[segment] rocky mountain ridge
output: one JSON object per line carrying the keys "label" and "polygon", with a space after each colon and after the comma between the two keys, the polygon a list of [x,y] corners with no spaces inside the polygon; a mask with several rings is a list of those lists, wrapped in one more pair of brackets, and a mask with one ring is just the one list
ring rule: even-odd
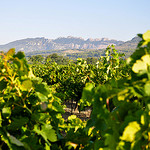
{"label": "rocky mountain ridge", "polygon": [[85,39],[76,37],[69,36],[67,37],[60,37],[56,39],[47,39],[43,37],[37,38],[29,38],[15,41],[4,45],[0,45],[0,51],[6,51],[10,49],[11,48],[15,48],[17,53],[17,51],[24,51],[25,53],[37,51],[56,50],[61,50],[78,49],[83,49],[81,50],[88,49],[104,49],[109,45],[116,45],[116,48],[119,49],[135,49],[139,40],[141,40],[137,37],[134,37],[133,39],[126,42],[120,41],[115,40],[106,38],[96,39],[88,38],[86,41]]}
{"label": "rocky mountain ridge", "polygon": [[133,49],[131,50],[136,49],[137,45],[141,39],[142,38],[140,38],[136,36],[137,37],[135,37],[130,40],[116,46],[116,49],[123,50],[130,50]]}
{"label": "rocky mountain ridge", "polygon": [[82,38],[72,37],[73,36],[70,36],[66,37],[62,37],[55,39],[47,39],[43,37],[39,38],[30,38],[19,40],[12,42],[9,43],[4,45],[0,45],[0,51],[6,51],[11,48],[15,48],[17,52],[18,51],[24,51],[25,53],[28,52],[36,51],[51,50],[57,50],[74,49],[101,49],[105,48],[109,45],[113,44],[115,45],[119,45],[124,43],[123,41],[111,40],[107,39],[109,38],[94,39],[90,38],[86,40]]}

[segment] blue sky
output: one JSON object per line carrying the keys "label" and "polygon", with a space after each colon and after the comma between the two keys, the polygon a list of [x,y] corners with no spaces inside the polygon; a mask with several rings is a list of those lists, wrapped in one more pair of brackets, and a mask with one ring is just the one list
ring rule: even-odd
{"label": "blue sky", "polygon": [[138,33],[143,33],[150,29],[150,0],[0,0],[0,45],[16,40],[27,38],[36,37],[43,37],[52,39],[52,38],[72,36],[78,37],[89,38],[97,38],[108,37],[106,38],[121,40],[126,41],[132,39]]}

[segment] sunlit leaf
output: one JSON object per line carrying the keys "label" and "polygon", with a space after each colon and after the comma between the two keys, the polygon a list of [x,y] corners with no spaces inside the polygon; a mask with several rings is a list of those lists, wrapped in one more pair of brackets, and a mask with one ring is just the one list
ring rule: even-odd
{"label": "sunlit leaf", "polygon": [[146,95],[149,96],[150,96],[150,83],[146,83],[144,87]]}
{"label": "sunlit leaf", "polygon": [[22,85],[22,90],[30,90],[32,87],[32,81],[28,79],[23,81],[21,87]]}
{"label": "sunlit leaf", "polygon": [[133,142],[135,138],[135,134],[141,129],[139,124],[135,121],[132,122],[131,121],[125,129],[124,128],[123,134],[121,138],[121,140],[123,140],[129,142]]}
{"label": "sunlit leaf", "polygon": [[35,78],[35,76],[32,71],[32,69],[29,69],[28,76],[30,78]]}
{"label": "sunlit leaf", "polygon": [[49,141],[53,142],[57,141],[57,137],[55,131],[56,130],[53,130],[51,125],[44,124],[43,126],[42,124],[42,129],[40,129],[36,124],[34,127],[34,131],[40,135],[45,139],[45,141],[49,143]]}
{"label": "sunlit leaf", "polygon": [[36,92],[35,95],[38,96],[39,100],[42,102],[43,102],[47,101],[48,97],[39,92]]}
{"label": "sunlit leaf", "polygon": [[141,124],[144,125],[145,124],[145,120],[144,115],[141,115]]}
{"label": "sunlit leaf", "polygon": [[72,148],[76,149],[78,145],[79,144],[74,143],[69,141],[69,142],[66,143],[66,146],[68,146],[68,149],[72,149]]}
{"label": "sunlit leaf", "polygon": [[135,64],[134,64],[132,68],[133,72],[138,73],[143,72],[141,71],[146,71],[147,69],[147,64],[141,60],[137,60]]}
{"label": "sunlit leaf", "polygon": [[146,41],[150,41],[150,30],[149,30],[143,34],[143,39]]}
{"label": "sunlit leaf", "polygon": [[51,125],[44,124],[42,127],[42,132],[44,132],[44,133],[47,137],[47,139],[51,141],[52,142],[53,142],[57,141],[57,137],[54,129],[53,130]]}
{"label": "sunlit leaf", "polygon": [[48,105],[48,108],[50,108],[57,112],[64,113],[64,111],[61,105],[56,101],[55,100],[52,104],[52,106]]}
{"label": "sunlit leaf", "polygon": [[50,147],[46,142],[45,146],[45,150],[50,150]]}
{"label": "sunlit leaf", "polygon": [[5,118],[10,116],[11,114],[11,108],[9,107],[4,107],[2,110],[2,114],[4,118],[5,116]]}
{"label": "sunlit leaf", "polygon": [[76,119],[78,117],[76,115],[72,115],[68,117],[68,120]]}
{"label": "sunlit leaf", "polygon": [[[147,45],[150,41],[150,30],[147,31],[147,32],[143,34],[143,38],[144,40],[142,44],[140,45],[144,46]],[[140,43],[139,42],[139,44],[140,44]]]}
{"label": "sunlit leaf", "polygon": [[150,55],[147,54],[147,55],[142,56],[141,59],[148,65],[150,65]]}

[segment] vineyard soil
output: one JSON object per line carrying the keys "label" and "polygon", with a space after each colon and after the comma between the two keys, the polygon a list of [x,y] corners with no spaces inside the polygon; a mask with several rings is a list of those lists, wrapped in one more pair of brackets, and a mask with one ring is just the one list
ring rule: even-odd
{"label": "vineyard soil", "polygon": [[[85,120],[89,119],[91,114],[91,110],[92,111],[90,107],[85,108],[85,110],[83,111],[79,111],[76,107],[76,109],[71,110],[71,104],[73,103],[69,102],[66,102],[65,104],[66,106],[64,115],[63,113],[62,116],[66,121],[70,115],[75,115],[79,118],[84,121]],[[75,101],[73,104],[73,108],[75,108]]]}

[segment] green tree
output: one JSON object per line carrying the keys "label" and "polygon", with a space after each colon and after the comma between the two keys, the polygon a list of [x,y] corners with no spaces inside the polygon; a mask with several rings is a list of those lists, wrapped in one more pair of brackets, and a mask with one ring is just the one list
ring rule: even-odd
{"label": "green tree", "polygon": [[55,53],[48,55],[46,58],[46,63],[50,63],[55,62],[59,65],[64,65],[68,63],[69,61],[69,59],[64,57],[65,56],[60,56],[56,53]]}
{"label": "green tree", "polygon": [[88,65],[89,64],[97,64],[95,63],[99,60],[98,59],[93,57],[88,57],[86,60]]}
{"label": "green tree", "polygon": [[33,63],[42,63],[44,59],[45,58],[41,55],[36,55],[29,57],[29,60],[27,60]]}

